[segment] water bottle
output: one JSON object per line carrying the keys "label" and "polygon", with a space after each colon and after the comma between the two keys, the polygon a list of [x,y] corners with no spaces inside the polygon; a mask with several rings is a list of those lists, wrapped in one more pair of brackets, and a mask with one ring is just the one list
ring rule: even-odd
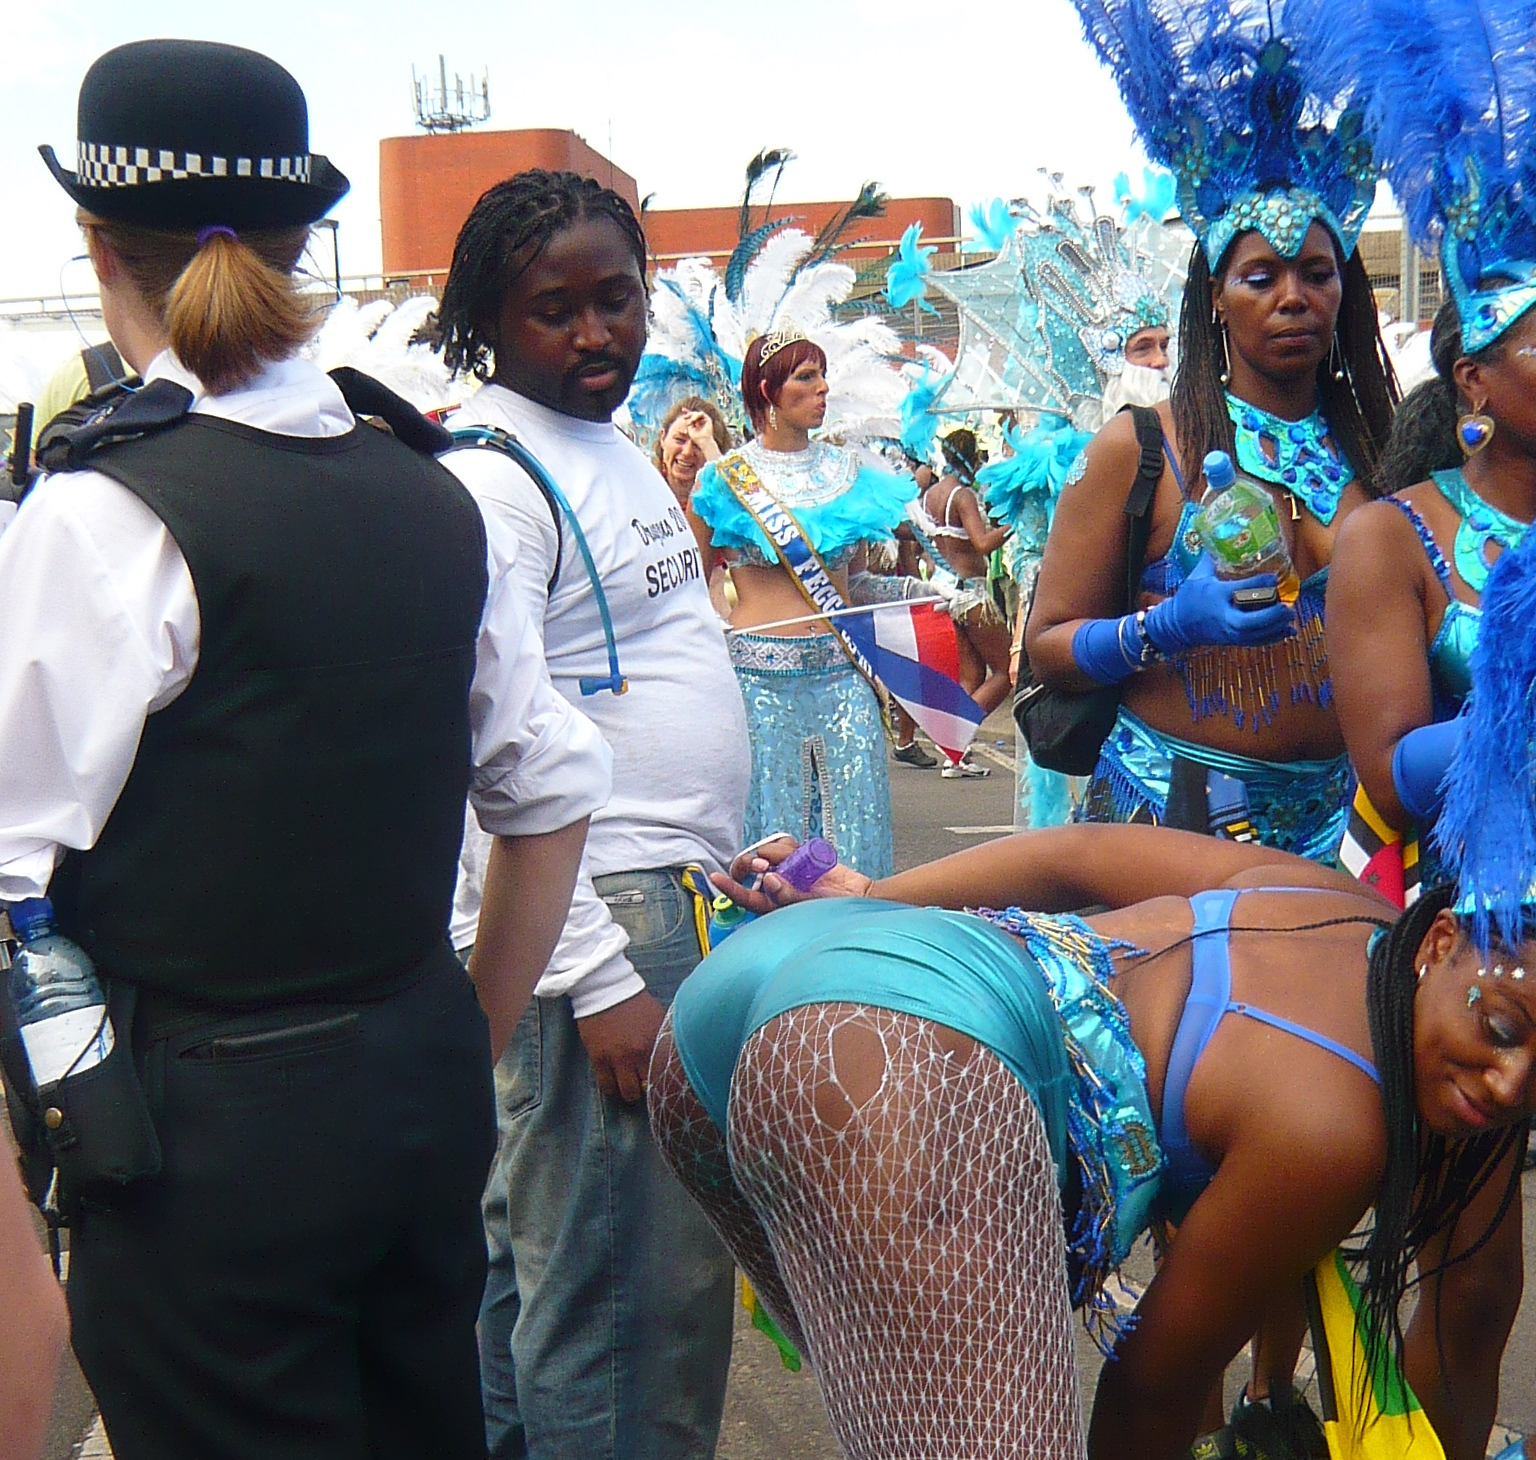
{"label": "water bottle", "polygon": [[724,894],[718,894],[713,898],[709,927],[709,943],[711,950],[715,949],[734,931],[755,919],[757,915],[735,903]]}
{"label": "water bottle", "polygon": [[1253,479],[1237,472],[1227,452],[1213,451],[1204,458],[1204,474],[1207,485],[1197,520],[1197,530],[1203,544],[1214,560],[1217,576],[1224,579],[1239,579],[1262,573],[1274,573],[1281,602],[1294,605],[1301,586],[1288,551],[1271,494]]}
{"label": "water bottle", "polygon": [[54,931],[55,913],[49,898],[26,898],[9,909],[10,923],[21,947],[8,974],[10,996],[36,1086],[43,1087],[97,1065],[114,1047],[114,1032],[106,1010],[106,1000],[92,961],[79,946]]}

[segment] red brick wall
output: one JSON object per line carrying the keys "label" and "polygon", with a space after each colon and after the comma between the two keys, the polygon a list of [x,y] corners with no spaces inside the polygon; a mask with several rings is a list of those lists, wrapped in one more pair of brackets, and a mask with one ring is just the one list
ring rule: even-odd
{"label": "red brick wall", "polygon": [[569,130],[535,129],[514,131],[472,131],[387,138],[380,141],[380,194],[383,270],[387,277],[433,274],[440,285],[451,260],[454,240],[477,199],[492,185],[530,167],[576,171],[612,187],[638,208],[637,182]]}

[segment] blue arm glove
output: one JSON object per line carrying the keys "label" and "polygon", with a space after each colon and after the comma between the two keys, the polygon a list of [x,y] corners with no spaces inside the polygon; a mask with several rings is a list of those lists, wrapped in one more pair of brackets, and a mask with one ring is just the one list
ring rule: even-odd
{"label": "blue arm glove", "polygon": [[1102,685],[1119,683],[1142,667],[1140,636],[1135,627],[1134,614],[1117,618],[1095,619],[1082,623],[1074,633],[1071,649],[1076,666],[1089,678]]}
{"label": "blue arm glove", "polygon": [[1399,800],[1416,822],[1425,825],[1433,822],[1439,813],[1444,799],[1442,782],[1464,739],[1465,721],[1459,718],[1422,727],[1411,731],[1399,740],[1392,757],[1392,778]]}
{"label": "blue arm glove", "polygon": [[1276,586],[1274,574],[1260,574],[1241,579],[1224,580],[1217,577],[1212,559],[1206,554],[1174,594],[1146,612],[1145,627],[1149,638],[1159,651],[1168,654],[1214,645],[1256,646],[1277,642],[1294,632],[1295,620],[1291,608],[1282,603],[1249,612],[1234,606],[1231,598],[1238,589]]}

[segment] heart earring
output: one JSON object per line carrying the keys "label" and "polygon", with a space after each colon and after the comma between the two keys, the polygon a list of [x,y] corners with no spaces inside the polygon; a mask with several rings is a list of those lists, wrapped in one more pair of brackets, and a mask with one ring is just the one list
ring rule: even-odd
{"label": "heart earring", "polygon": [[1484,413],[1482,407],[1477,407],[1472,411],[1460,416],[1457,423],[1457,440],[1464,457],[1469,459],[1484,449],[1490,443],[1495,431],[1495,421]]}

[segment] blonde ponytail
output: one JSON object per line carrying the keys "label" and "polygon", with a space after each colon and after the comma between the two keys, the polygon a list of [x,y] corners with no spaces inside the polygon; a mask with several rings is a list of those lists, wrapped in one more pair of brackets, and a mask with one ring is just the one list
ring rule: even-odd
{"label": "blonde ponytail", "polygon": [[320,326],[323,312],[299,292],[292,274],[309,235],[307,227],[245,231],[237,238],[228,230],[206,230],[202,244],[195,232],[155,230],[81,216],[82,225],[108,245],[151,308],[161,316],[171,349],[212,394],[227,393],[254,378],[265,362],[286,359],[311,339]]}

